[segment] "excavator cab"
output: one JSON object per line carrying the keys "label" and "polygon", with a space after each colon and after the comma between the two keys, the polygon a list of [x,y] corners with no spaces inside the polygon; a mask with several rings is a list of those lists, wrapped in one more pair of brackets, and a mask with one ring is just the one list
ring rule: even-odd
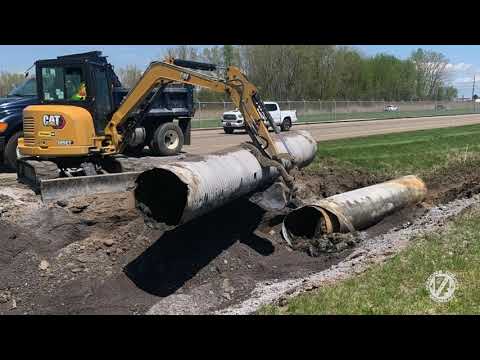
{"label": "excavator cab", "polygon": [[74,56],[63,56],[56,59],[36,61],[36,70],[37,87],[41,105],[57,105],[83,108],[89,112],[92,118],[96,136],[102,136],[106,125],[115,107],[113,103],[112,91],[115,83],[119,82],[105,58],[95,52]]}
{"label": "excavator cab", "polygon": [[24,138],[19,140],[19,148],[22,155],[27,156],[40,156],[47,159],[52,158],[84,157],[90,155],[102,146],[100,138],[104,135],[105,127],[117,105],[113,102],[113,88],[122,86],[107,59],[98,52],[89,53],[61,56],[54,59],[40,60],[35,63],[37,87],[37,93],[40,104],[26,107],[23,112],[24,122]]}

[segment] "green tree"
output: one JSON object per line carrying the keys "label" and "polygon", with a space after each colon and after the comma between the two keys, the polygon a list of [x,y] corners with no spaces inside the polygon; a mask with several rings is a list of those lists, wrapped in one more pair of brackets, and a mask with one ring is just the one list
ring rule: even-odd
{"label": "green tree", "polygon": [[[379,54],[372,57],[363,55],[357,49],[345,46],[325,45],[244,45],[240,46],[228,45],[208,47],[201,49],[183,45],[169,50],[174,57],[225,65],[236,65],[240,67],[259,90],[264,99],[280,100],[375,100],[394,101],[418,99],[454,99],[457,95],[456,88],[446,85],[448,74],[448,60],[443,54],[418,48],[408,59],[401,59],[388,54]],[[206,90],[197,90],[198,99],[205,101],[229,101],[224,95],[212,93]],[[220,77],[225,75],[222,71],[217,71],[213,74]]]}
{"label": "green tree", "polygon": [[458,96],[458,91],[455,87],[451,86],[448,86],[443,89],[445,89],[444,94],[444,99],[441,100],[447,100],[451,101],[457,98]]}
{"label": "green tree", "polygon": [[234,62],[234,49],[233,45],[223,45],[223,63],[225,67],[231,66]]}

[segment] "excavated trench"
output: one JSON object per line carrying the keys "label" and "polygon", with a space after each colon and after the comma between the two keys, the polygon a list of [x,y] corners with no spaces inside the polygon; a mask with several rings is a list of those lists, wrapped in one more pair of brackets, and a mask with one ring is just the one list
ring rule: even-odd
{"label": "excavated trench", "polygon": [[[47,206],[41,204],[30,190],[9,180],[0,182],[0,314],[58,314],[143,314],[154,306],[152,313],[210,313],[249,299],[257,284],[302,278],[325,270],[342,263],[365,241],[389,233],[392,229],[408,227],[438,205],[448,213],[448,202],[457,199],[468,199],[480,192],[480,167],[474,164],[458,164],[442,172],[423,177],[429,190],[427,197],[421,204],[406,208],[389,216],[365,231],[357,238],[348,234],[332,235],[313,244],[309,240],[292,251],[280,234],[283,215],[266,212],[243,198],[234,201],[178,228],[149,226],[132,200],[132,194],[122,193],[61,201]],[[309,201],[317,200],[343,192],[378,183],[389,179],[388,175],[376,175],[361,171],[332,166],[326,166],[316,171],[301,171],[297,175],[300,187],[299,196]],[[184,195],[186,190],[176,178],[165,175],[162,181],[171,181],[176,185],[167,187],[174,190],[162,195],[165,203]],[[180,216],[180,209],[166,213],[152,204],[153,210],[166,225],[174,224]],[[152,189],[163,185],[152,181],[146,185]]]}

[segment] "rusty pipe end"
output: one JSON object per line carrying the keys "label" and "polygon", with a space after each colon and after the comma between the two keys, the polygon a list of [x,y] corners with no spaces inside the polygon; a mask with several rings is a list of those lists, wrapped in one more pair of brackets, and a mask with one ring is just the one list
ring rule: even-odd
{"label": "rusty pipe end", "polygon": [[[282,234],[291,247],[293,241],[297,238],[310,239],[317,238],[324,234],[335,232],[353,232],[367,228],[377,223],[390,214],[407,206],[411,206],[424,200],[427,193],[427,187],[421,179],[413,175],[409,175],[397,179],[335,195],[312,204],[303,206],[292,211],[285,217],[282,228]],[[327,226],[330,222],[331,226]]]}
{"label": "rusty pipe end", "polygon": [[306,205],[291,212],[286,216],[282,224],[282,232],[283,238],[292,248],[297,238],[305,238],[310,239],[317,238],[325,234],[331,234],[340,230],[340,222],[336,215],[316,205]]}

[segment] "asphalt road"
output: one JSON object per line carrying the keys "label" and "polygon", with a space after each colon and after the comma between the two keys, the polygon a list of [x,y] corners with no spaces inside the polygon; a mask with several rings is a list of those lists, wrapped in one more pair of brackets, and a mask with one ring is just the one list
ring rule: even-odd
{"label": "asphalt road", "polygon": [[[377,134],[394,133],[424,129],[441,128],[475,124],[480,123],[480,114],[471,114],[467,115],[445,116],[412,118],[405,118],[382,120],[370,120],[312,124],[294,125],[293,129],[301,129],[309,131],[317,141],[365,136]],[[213,129],[211,130],[202,130],[192,131],[192,145],[185,146],[184,150],[191,153],[204,154],[223,149],[230,146],[237,145],[250,139],[243,131],[237,131],[233,134],[229,135],[224,133],[223,129]]]}
{"label": "asphalt road", "polygon": [[[466,115],[446,116],[376,120],[347,121],[343,122],[310,124],[294,125],[293,129],[304,129],[310,132],[314,138],[318,141],[365,136],[377,134],[395,133],[409,131],[425,129],[450,127],[474,124],[480,123],[480,114],[470,114]],[[202,154],[208,153],[226,148],[249,140],[249,137],[242,131],[237,131],[233,134],[229,135],[224,133],[223,129],[213,129],[209,130],[198,130],[192,131],[192,145],[184,146],[184,151],[191,153]],[[0,182],[17,177],[15,173],[8,172],[5,168],[0,165]]]}

